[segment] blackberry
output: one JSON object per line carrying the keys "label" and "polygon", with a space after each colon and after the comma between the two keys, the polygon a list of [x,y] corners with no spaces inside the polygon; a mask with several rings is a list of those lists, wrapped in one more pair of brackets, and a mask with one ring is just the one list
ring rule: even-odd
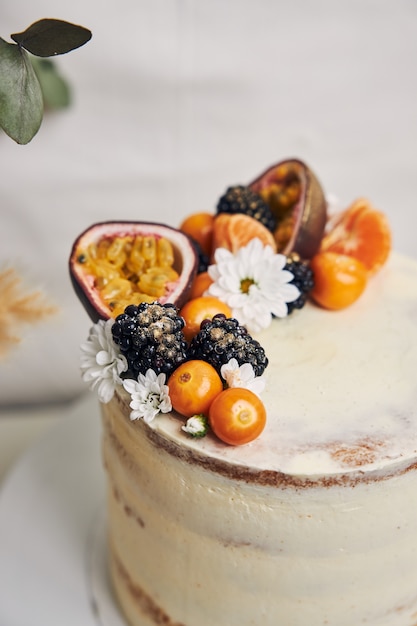
{"label": "blackberry", "polygon": [[217,314],[210,320],[204,320],[201,324],[200,330],[190,343],[188,355],[192,359],[201,359],[208,362],[220,373],[221,366],[226,363],[232,358],[236,358],[239,364],[250,363],[254,370],[256,376],[261,376],[268,364],[268,360],[262,347],[258,341],[254,340],[244,327],[240,325],[235,318],[227,318],[222,314]]}
{"label": "blackberry", "polygon": [[300,295],[294,302],[287,303],[288,309],[288,314],[292,313],[294,309],[300,309],[304,307],[309,293],[314,288],[314,275],[312,270],[308,261],[301,260],[298,255],[294,255],[287,258],[287,262],[284,268],[285,270],[289,270],[295,276],[290,283],[296,286],[300,291]]}
{"label": "blackberry", "polygon": [[248,187],[239,185],[229,187],[224,194],[219,200],[217,206],[217,213],[227,213],[231,214],[242,213],[247,215],[259,221],[270,231],[274,232],[276,225],[276,219],[268,205],[261,196],[253,191]]}
{"label": "blackberry", "polygon": [[197,255],[198,261],[197,274],[207,271],[208,266],[210,265],[210,261],[208,256],[203,251],[200,244],[197,241],[190,237],[191,240]]}
{"label": "blackberry", "polygon": [[116,317],[112,329],[113,339],[127,359],[129,369],[123,376],[137,378],[139,373],[145,374],[150,367],[158,374],[165,373],[168,377],[179,364],[186,360],[186,351],[187,345],[182,332],[184,321],[178,314],[176,307],[171,304],[162,304],[156,302],[127,306],[124,312]]}

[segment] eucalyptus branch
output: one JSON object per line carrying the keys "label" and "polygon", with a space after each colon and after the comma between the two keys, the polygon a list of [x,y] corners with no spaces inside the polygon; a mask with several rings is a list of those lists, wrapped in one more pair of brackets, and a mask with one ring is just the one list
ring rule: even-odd
{"label": "eucalyptus branch", "polygon": [[[87,43],[92,37],[91,31],[81,26],[57,19],[43,19],[34,23],[21,33],[12,34],[11,39],[16,43],[8,43],[0,37],[0,127],[15,141],[20,144],[28,144],[38,131],[42,122],[45,104],[48,104],[48,88],[50,103],[55,102],[50,96],[51,89],[61,89],[60,99],[56,102],[64,103],[68,95],[65,84],[56,72],[51,61],[46,61],[44,57],[51,57],[69,52]],[[43,57],[40,61],[33,57]]]}

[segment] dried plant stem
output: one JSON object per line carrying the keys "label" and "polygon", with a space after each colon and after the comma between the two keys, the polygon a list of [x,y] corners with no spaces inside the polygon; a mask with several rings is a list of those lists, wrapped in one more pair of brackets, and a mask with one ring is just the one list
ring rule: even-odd
{"label": "dried plant stem", "polygon": [[12,347],[21,341],[20,328],[22,324],[34,324],[55,313],[57,309],[46,301],[44,296],[41,291],[25,292],[21,286],[21,278],[14,269],[6,269],[0,273],[0,357],[6,355]]}

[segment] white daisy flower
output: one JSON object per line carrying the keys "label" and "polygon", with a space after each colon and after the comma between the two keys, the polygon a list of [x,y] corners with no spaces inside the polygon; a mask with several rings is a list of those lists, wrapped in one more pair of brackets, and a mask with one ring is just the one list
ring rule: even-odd
{"label": "white daisy flower", "polygon": [[241,248],[235,253],[223,248],[218,248],[215,252],[215,264],[208,268],[209,274],[213,281],[206,293],[216,297],[229,305],[235,318],[251,332],[256,332],[268,327],[272,320],[273,315],[280,318],[285,317],[288,313],[287,303],[295,301],[301,295],[299,290],[294,284],[289,284],[293,277],[292,273],[284,268],[286,261],[286,255],[276,254],[271,246],[264,246],[258,238],[254,238],[245,246]]}
{"label": "white daisy flower", "polygon": [[92,390],[97,390],[99,400],[103,403],[107,403],[112,399],[116,386],[122,382],[120,376],[121,373],[127,370],[128,366],[126,359],[120,352],[119,348],[113,341],[111,330],[114,320],[110,319],[106,321],[100,320],[91,327],[87,341],[81,344],[81,352],[80,365],[82,373],[82,379],[89,384]]}
{"label": "white daisy flower", "polygon": [[143,418],[146,423],[150,423],[159,412],[166,413],[172,410],[172,406],[167,385],[165,385],[166,375],[163,373],[157,374],[153,369],[148,369],[145,375],[139,374],[137,381],[130,379],[123,380],[123,387],[131,396],[130,409],[131,407],[130,419],[135,420]]}
{"label": "white daisy flower", "polygon": [[265,388],[265,378],[262,376],[256,376],[252,366],[250,363],[245,363],[240,366],[235,358],[231,358],[227,364],[222,365],[221,370],[221,375],[229,387],[235,387],[248,389],[259,396]]}

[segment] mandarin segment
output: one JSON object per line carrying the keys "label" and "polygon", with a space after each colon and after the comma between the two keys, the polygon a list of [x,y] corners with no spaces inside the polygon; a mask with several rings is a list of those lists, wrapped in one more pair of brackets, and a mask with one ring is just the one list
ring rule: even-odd
{"label": "mandarin segment", "polygon": [[264,246],[269,245],[276,251],[276,243],[273,235],[265,226],[255,219],[249,216],[242,214],[219,214],[215,220],[213,232],[213,248],[214,250],[220,247],[235,252],[249,243],[252,239],[256,238],[260,239]]}
{"label": "mandarin segment", "polygon": [[391,230],[386,216],[380,211],[374,208],[367,199],[358,199],[350,205],[347,209],[336,216],[329,223],[328,231],[322,241],[321,250],[339,253],[354,257],[364,264],[369,274],[374,274],[383,266],[387,259],[391,250],[392,242]]}
{"label": "mandarin segment", "polygon": [[244,214],[252,217],[263,224],[269,231],[274,232],[276,225],[276,219],[269,206],[260,194],[256,193],[249,187],[241,185],[229,186],[226,191],[219,199],[217,206],[217,214],[225,213],[230,214]]}

